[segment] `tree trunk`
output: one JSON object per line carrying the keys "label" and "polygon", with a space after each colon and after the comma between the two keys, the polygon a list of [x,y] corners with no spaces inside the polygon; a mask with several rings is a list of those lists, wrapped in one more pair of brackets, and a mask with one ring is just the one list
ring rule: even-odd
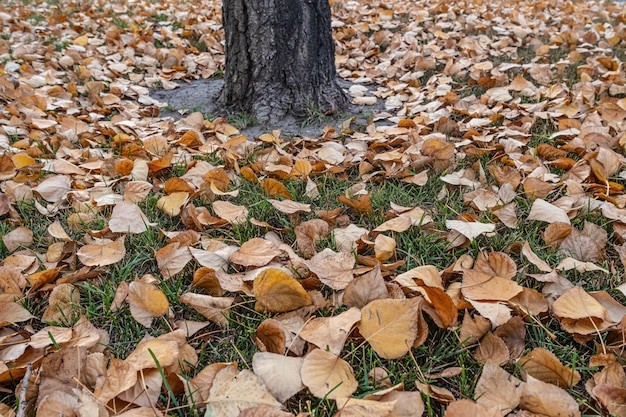
{"label": "tree trunk", "polygon": [[331,30],[330,6],[328,0],[223,0],[223,22],[226,38],[225,55],[226,61],[224,98],[226,106],[255,115],[261,121],[277,121],[288,113],[303,117],[311,107],[326,110],[338,109],[346,106],[347,99],[336,81],[336,73],[334,61],[334,43]]}

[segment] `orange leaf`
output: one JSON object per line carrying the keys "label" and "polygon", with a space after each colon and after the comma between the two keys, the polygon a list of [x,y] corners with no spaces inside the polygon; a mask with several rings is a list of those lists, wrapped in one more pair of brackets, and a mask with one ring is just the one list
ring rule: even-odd
{"label": "orange leaf", "polygon": [[273,268],[268,268],[254,279],[253,290],[256,299],[255,310],[259,312],[269,312],[274,313],[291,311],[307,305],[312,304],[311,296],[306,292],[300,283],[287,273],[279,269]]}
{"label": "orange leaf", "polygon": [[293,200],[293,197],[282,183],[277,180],[270,178],[265,178],[260,184],[263,193],[272,198],[281,197],[286,199]]}

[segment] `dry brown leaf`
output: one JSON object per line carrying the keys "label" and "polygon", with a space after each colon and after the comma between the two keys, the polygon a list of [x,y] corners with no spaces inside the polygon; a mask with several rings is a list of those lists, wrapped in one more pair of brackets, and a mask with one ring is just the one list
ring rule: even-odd
{"label": "dry brown leaf", "polygon": [[33,232],[29,229],[25,227],[18,227],[13,230],[7,233],[2,236],[2,240],[4,244],[9,252],[13,252],[22,246],[27,248],[31,246],[33,242]]}
{"label": "dry brown leaf", "polygon": [[380,233],[376,238],[374,244],[375,257],[378,261],[383,262],[395,257],[396,242],[393,238],[386,236]]}
{"label": "dry brown leaf", "polygon": [[420,309],[421,299],[417,298],[399,300],[389,299],[374,300],[361,309],[361,322],[359,326],[359,331],[380,357],[387,359],[396,359],[405,355],[411,348],[417,337],[418,325],[418,315],[421,314]]}
{"label": "dry brown leaf", "polygon": [[265,352],[258,352],[254,354],[252,361],[252,367],[254,372],[263,382],[279,402],[283,403],[304,388],[301,376],[301,370],[304,358],[291,357],[280,354]]}
{"label": "dry brown leaf", "polygon": [[342,359],[332,354],[321,349],[314,349],[305,356],[301,370],[302,382],[311,392],[316,398],[324,398],[335,399],[341,397],[349,397],[358,388],[358,383],[354,377],[352,369],[348,363]]}
{"label": "dry brown leaf", "polygon": [[484,364],[489,364],[500,365],[508,361],[510,357],[508,348],[502,339],[491,332],[488,332],[479,342],[477,347],[474,351],[473,355],[476,360]]}
{"label": "dry brown leaf", "polygon": [[606,308],[580,287],[575,287],[570,289],[554,301],[552,308],[553,313],[559,320],[564,329],[572,333],[576,333],[585,335],[598,333],[600,331],[605,330],[613,324],[609,318]]}
{"label": "dry brown leaf", "polygon": [[231,254],[230,258],[233,263],[244,266],[256,266],[258,267],[266,265],[272,261],[277,256],[281,255],[283,251],[270,241],[260,238],[254,238],[247,241],[236,251]]}
{"label": "dry brown leaf", "polygon": [[498,409],[505,414],[515,409],[519,404],[523,388],[523,382],[509,374],[497,365],[488,362],[483,368],[481,375],[476,385],[474,393],[477,403],[489,407]]}
{"label": "dry brown leaf", "polygon": [[255,278],[253,284],[253,291],[256,299],[255,310],[259,312],[269,312],[274,313],[291,311],[312,304],[311,296],[307,293],[299,282],[289,274],[279,269],[273,268],[268,268]]}
{"label": "dry brown leaf", "polygon": [[473,300],[507,301],[521,292],[524,289],[514,281],[498,276],[490,275],[477,270],[465,270],[463,275],[462,290],[463,296],[468,299]]}
{"label": "dry brown leaf", "polygon": [[355,262],[354,256],[348,252],[341,252],[337,253],[327,248],[304,263],[310,270],[317,275],[321,282],[335,290],[341,290],[346,288],[349,283],[353,280],[353,269]]}
{"label": "dry brown leaf", "polygon": [[218,201],[220,200],[212,202],[212,207],[216,215],[232,224],[241,224],[246,222],[248,217],[248,209],[243,206],[239,206],[226,201]]}
{"label": "dry brown leaf", "polygon": [[86,245],[79,249],[76,254],[81,262],[86,266],[104,266],[116,263],[122,260],[126,253],[124,242],[124,237],[110,243]]}
{"label": "dry brown leaf", "polygon": [[357,308],[353,307],[336,316],[315,318],[306,323],[299,334],[300,337],[322,349],[339,356],[347,338],[354,324],[361,320],[361,311]]}
{"label": "dry brown leaf", "polygon": [[265,406],[280,409],[281,405],[273,396],[266,386],[262,382],[252,371],[246,370],[238,371],[236,366],[222,368],[216,373],[206,402],[206,415],[213,415],[227,417],[238,417],[241,411],[256,406]]}
{"label": "dry brown leaf", "polygon": [[330,231],[328,223],[320,219],[314,219],[302,223],[296,226],[294,229],[296,237],[296,241],[299,250],[303,257],[308,258],[314,256],[317,252],[315,246],[317,242],[327,237]]}
{"label": "dry brown leaf", "polygon": [[191,293],[184,293],[179,297],[179,301],[193,308],[209,320],[223,327],[227,326],[230,313],[229,309],[235,299],[232,297],[213,297],[208,295],[204,295]]}
{"label": "dry brown leaf", "polygon": [[55,287],[48,298],[48,306],[41,317],[42,321],[52,324],[63,325],[67,326],[72,325],[80,313],[80,295],[77,289],[72,284],[60,284]]}
{"label": "dry brown leaf", "polygon": [[352,280],[345,289],[342,300],[345,305],[349,307],[355,307],[362,308],[371,301],[378,299],[389,298],[389,294],[382,275],[379,262],[373,269],[365,274],[357,277]]}
{"label": "dry brown leaf", "polygon": [[142,279],[137,279],[130,284],[127,298],[133,318],[146,327],[150,328],[152,323],[153,318],[164,315],[169,308],[169,303],[166,297],[161,290],[148,279],[145,275]]}
{"label": "dry brown leaf", "polygon": [[303,212],[307,213],[311,212],[311,205],[309,204],[301,203],[289,200],[285,200],[279,201],[280,200],[269,199],[270,204],[277,210],[283,213],[290,214],[298,213],[299,212]]}
{"label": "dry brown leaf", "polygon": [[577,384],[580,380],[580,374],[575,370],[564,366],[552,352],[542,348],[536,348],[528,354],[518,359],[518,363],[528,375],[547,383],[553,384],[562,388],[570,388]]}
{"label": "dry brown leaf", "polygon": [[261,189],[264,194],[272,198],[280,197],[289,200],[293,200],[293,197],[282,183],[272,178],[266,178],[260,182]]}
{"label": "dry brown leaf", "polygon": [[470,400],[462,399],[453,402],[449,404],[443,417],[501,417],[502,415],[499,409],[495,407],[490,407],[474,402]]}
{"label": "dry brown leaf", "polygon": [[149,220],[137,205],[133,203],[125,201],[121,201],[116,204],[113,210],[109,223],[109,229],[115,233],[132,233],[136,234],[145,232],[148,226],[153,226],[156,224],[149,221]]}
{"label": "dry brown leaf", "polygon": [[192,260],[192,256],[187,246],[182,245],[178,242],[173,242],[160,249],[156,253],[157,264],[161,275],[165,280],[181,272],[187,264],[188,262]]}
{"label": "dry brown leaf", "polygon": [[577,402],[565,391],[557,386],[545,383],[528,375],[526,382],[523,386],[522,394],[520,400],[520,407],[531,412],[551,417],[577,417],[581,416]]}
{"label": "dry brown leaf", "polygon": [[157,207],[163,211],[166,214],[172,217],[177,216],[180,214],[183,205],[186,204],[189,198],[189,192],[182,191],[178,191],[162,197],[157,201]]}

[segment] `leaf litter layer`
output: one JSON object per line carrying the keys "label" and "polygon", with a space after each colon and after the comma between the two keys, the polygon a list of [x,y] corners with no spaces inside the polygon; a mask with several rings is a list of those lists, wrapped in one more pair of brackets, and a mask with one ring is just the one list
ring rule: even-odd
{"label": "leaf litter layer", "polygon": [[[6,1],[0,8],[0,217],[0,391],[2,416],[24,415],[30,407],[39,415],[128,415],[284,416],[298,414],[352,416],[488,415],[503,416],[609,414],[626,415],[626,374],[623,368],[626,213],[624,154],[626,13],[619,3],[470,1],[451,4],[440,2],[332,2],[339,76],[353,83],[348,90],[355,106],[384,105],[363,124],[348,114],[337,128],[327,127],[316,135],[288,137],[275,130],[252,137],[241,134],[236,118],[225,119],[190,111],[180,120],[158,117],[167,106],[150,97],[151,90],[219,76],[224,71],[220,6],[217,2],[27,1]],[[324,116],[312,107],[310,117]]]}

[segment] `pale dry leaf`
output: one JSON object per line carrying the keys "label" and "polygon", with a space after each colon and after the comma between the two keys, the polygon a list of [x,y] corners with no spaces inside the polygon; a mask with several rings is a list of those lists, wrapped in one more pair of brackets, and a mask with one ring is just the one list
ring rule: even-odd
{"label": "pale dry leaf", "polygon": [[387,359],[396,359],[405,355],[411,348],[417,337],[418,325],[418,316],[420,312],[421,299],[416,297],[411,299],[381,299],[372,301],[361,310],[361,322],[359,326],[359,331],[366,340],[381,357]]}
{"label": "pale dry leaf", "polygon": [[276,257],[284,253],[276,245],[268,240],[260,238],[254,238],[247,241],[237,250],[231,254],[230,258],[233,263],[244,266],[254,266],[258,267],[266,265],[272,261]]}
{"label": "pale dry leaf", "polygon": [[173,242],[156,251],[155,255],[160,273],[163,278],[167,279],[183,271],[188,262],[193,259],[188,247],[177,242]]}
{"label": "pale dry leaf", "polygon": [[33,232],[29,229],[25,227],[20,226],[2,236],[2,240],[4,244],[9,252],[13,252],[22,246],[27,248],[31,246],[33,242]]}
{"label": "pale dry leaf", "polygon": [[189,193],[182,191],[177,191],[162,197],[157,201],[157,207],[163,211],[166,214],[172,217],[177,216],[181,213],[182,206],[186,204],[189,198]]}
{"label": "pale dry leaf", "polygon": [[279,200],[269,199],[270,204],[277,210],[283,213],[290,214],[294,214],[299,212],[303,212],[307,213],[311,212],[311,205],[309,204],[301,203],[290,200]]}
{"label": "pale dry leaf", "polygon": [[375,256],[378,261],[383,262],[387,261],[395,256],[396,242],[393,238],[380,234],[375,238],[374,246]]}
{"label": "pale dry leaf", "polygon": [[567,291],[553,302],[552,307],[552,312],[559,320],[564,329],[572,333],[585,334],[593,334],[606,329],[614,324],[610,319],[606,308],[580,287],[573,287]]}
{"label": "pale dry leaf", "polygon": [[378,299],[389,298],[389,294],[383,277],[381,271],[380,265],[378,262],[374,268],[367,273],[353,279],[345,289],[342,300],[345,305],[349,307],[356,307],[361,308],[373,300]]}
{"label": "pale dry leaf", "polygon": [[347,362],[331,353],[320,349],[314,349],[305,356],[301,370],[302,382],[311,392],[316,398],[324,398],[335,399],[341,397],[348,397],[354,393],[358,387],[358,383],[355,378],[351,367]]}
{"label": "pale dry leaf", "polygon": [[263,383],[252,371],[246,370],[239,371],[234,367],[227,367],[218,371],[215,376],[206,403],[206,409],[205,416],[238,417],[241,411],[256,406],[266,406],[278,409],[282,407]]}
{"label": "pale dry leaf", "polygon": [[523,382],[503,370],[500,366],[488,362],[483,368],[481,375],[476,385],[474,395],[477,403],[488,407],[500,409],[503,414],[510,412],[516,408],[519,404],[523,388]]}
{"label": "pale dry leaf", "polygon": [[470,400],[463,399],[452,402],[448,406],[444,414],[444,417],[502,417],[501,411],[498,408],[490,407],[474,402]]}
{"label": "pale dry leaf", "polygon": [[244,206],[239,206],[226,201],[222,201],[218,200],[213,202],[212,205],[213,210],[217,216],[225,220],[234,225],[237,224],[242,224],[246,222],[248,217],[248,209]]}
{"label": "pale dry leaf", "polygon": [[35,187],[33,187],[33,191],[36,191],[45,201],[52,203],[56,203],[64,199],[68,193],[72,190],[72,181],[70,177],[63,175],[55,175],[47,178]]}
{"label": "pale dry leaf", "polygon": [[540,258],[535,253],[530,246],[529,242],[524,242],[521,252],[526,258],[529,262],[536,266],[540,271],[547,272],[553,271],[549,264]]}
{"label": "pale dry leaf", "polygon": [[301,376],[301,370],[304,359],[297,357],[291,357],[280,354],[265,352],[258,352],[254,354],[252,361],[252,367],[254,372],[264,383],[279,402],[283,403],[304,388]]}
{"label": "pale dry leaf", "polygon": [[534,413],[552,417],[581,417],[578,405],[575,399],[569,395],[566,391],[554,385],[543,382],[530,376],[528,376],[523,388],[520,400],[520,408]]}
{"label": "pale dry leaf", "polygon": [[179,301],[193,308],[209,320],[223,327],[227,326],[230,313],[230,307],[234,301],[234,297],[213,297],[208,295],[204,295],[192,293],[184,293],[179,297]]}
{"label": "pale dry leaf", "polygon": [[157,286],[142,279],[137,279],[129,285],[127,300],[129,304],[131,313],[134,319],[146,327],[150,328],[152,323],[153,318],[164,315],[167,311],[169,307],[169,303],[166,297],[163,293]]}
{"label": "pale dry leaf", "polygon": [[343,228],[335,228],[332,232],[334,236],[336,247],[342,252],[350,252],[358,246],[356,242],[369,233],[367,229],[351,224]]}
{"label": "pale dry leaf", "polygon": [[357,308],[353,307],[336,316],[315,318],[306,322],[298,336],[320,348],[339,356],[347,338],[352,328],[361,318],[361,311]]}
{"label": "pale dry leaf", "polygon": [[550,203],[542,199],[536,199],[531,207],[530,213],[527,217],[527,220],[532,220],[543,221],[549,223],[554,223],[556,222],[570,224],[570,220],[565,210]]}
{"label": "pale dry leaf", "polygon": [[116,263],[122,260],[126,253],[123,236],[122,238],[112,242],[104,244],[98,244],[86,245],[80,248],[77,252],[78,259],[86,266],[104,266]]}
{"label": "pale dry leaf", "polygon": [[469,300],[488,301],[507,301],[516,295],[522,292],[523,288],[514,281],[499,276],[495,276],[473,269],[464,271],[461,291],[464,297]]}
{"label": "pale dry leaf", "polygon": [[562,388],[570,388],[577,384],[580,380],[580,374],[574,369],[569,368],[563,365],[557,357],[551,352],[542,348],[535,348],[529,353],[518,359],[518,363],[528,375],[547,383],[553,384]]}
{"label": "pale dry leaf", "polygon": [[495,231],[495,224],[488,223],[474,222],[469,222],[457,220],[446,220],[446,228],[457,231],[468,239],[473,240],[482,234],[486,233],[490,233]]}
{"label": "pale dry leaf", "polygon": [[131,202],[121,201],[116,204],[113,210],[109,223],[109,229],[115,233],[129,233],[136,234],[145,232],[149,226],[153,226],[157,224],[149,222],[149,220],[137,205]]}
{"label": "pale dry leaf", "polygon": [[314,273],[316,274],[322,283],[335,290],[341,290],[346,288],[349,283],[353,280],[353,268],[355,264],[355,260],[353,254],[348,252],[341,252],[337,253],[327,247],[322,251],[309,260],[305,261],[306,266]]}

